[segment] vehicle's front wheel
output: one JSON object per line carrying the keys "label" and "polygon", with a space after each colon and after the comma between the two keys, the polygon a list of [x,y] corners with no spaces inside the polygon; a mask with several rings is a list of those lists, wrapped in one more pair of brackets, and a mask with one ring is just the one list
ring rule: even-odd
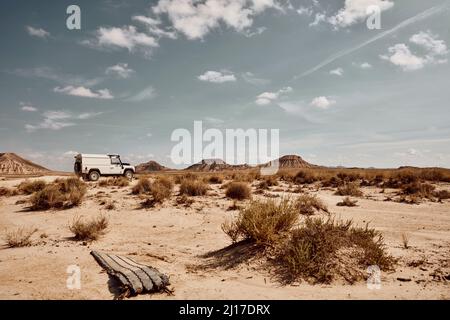
{"label": "vehicle's front wheel", "polygon": [[100,177],[100,175],[98,171],[91,171],[89,174],[89,180],[92,181],[97,181]]}
{"label": "vehicle's front wheel", "polygon": [[131,170],[126,170],[124,174],[124,175],[127,179],[132,180],[133,176],[133,171]]}

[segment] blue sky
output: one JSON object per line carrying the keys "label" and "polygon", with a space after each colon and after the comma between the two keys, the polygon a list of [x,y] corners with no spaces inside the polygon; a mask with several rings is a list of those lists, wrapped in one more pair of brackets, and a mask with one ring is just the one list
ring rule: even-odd
{"label": "blue sky", "polygon": [[[205,127],[280,129],[280,154],[298,154],[313,163],[332,166],[393,167],[406,165],[450,167],[450,72],[448,46],[450,42],[450,0],[350,0],[344,1],[306,0],[302,1],[242,0],[76,1],[7,1],[0,2],[0,23],[2,38],[0,53],[0,152],[11,151],[53,169],[71,170],[73,153],[119,153],[135,164],[153,159],[167,166],[174,166],[169,156],[174,143],[169,140],[175,128],[193,129],[193,120],[202,120]],[[81,30],[68,30],[66,26],[66,7],[75,3],[81,8]],[[366,23],[368,16],[366,8],[375,4],[381,9],[381,29],[369,29]]]}

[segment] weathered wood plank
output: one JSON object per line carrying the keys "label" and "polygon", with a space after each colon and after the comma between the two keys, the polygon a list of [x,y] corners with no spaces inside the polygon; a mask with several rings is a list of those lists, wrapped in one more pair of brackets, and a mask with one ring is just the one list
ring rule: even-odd
{"label": "weathered wood plank", "polygon": [[128,290],[131,294],[137,294],[145,292],[152,292],[166,289],[169,284],[169,277],[166,275],[161,273],[155,268],[138,263],[129,258],[112,254],[103,253],[96,251],[91,251],[91,254],[96,260],[107,272],[109,274],[117,279],[121,284],[123,288]]}

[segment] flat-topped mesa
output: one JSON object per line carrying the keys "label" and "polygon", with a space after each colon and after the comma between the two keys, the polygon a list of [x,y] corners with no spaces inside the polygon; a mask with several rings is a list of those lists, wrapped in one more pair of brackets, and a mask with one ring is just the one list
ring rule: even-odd
{"label": "flat-topped mesa", "polygon": [[23,175],[32,174],[36,174],[43,173],[51,171],[44,167],[34,163],[21,157],[14,153],[0,153],[0,174]]}
{"label": "flat-topped mesa", "polygon": [[[297,155],[287,155],[280,157],[278,160],[279,168],[314,168],[318,166],[313,164],[312,164],[304,160],[304,159]],[[262,165],[263,167],[267,167],[271,165],[271,161],[267,163]]]}

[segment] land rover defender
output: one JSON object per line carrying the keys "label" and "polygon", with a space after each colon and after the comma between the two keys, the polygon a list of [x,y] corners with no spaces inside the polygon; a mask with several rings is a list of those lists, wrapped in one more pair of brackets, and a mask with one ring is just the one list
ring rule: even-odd
{"label": "land rover defender", "polygon": [[97,181],[102,176],[124,176],[131,180],[135,172],[135,167],[130,165],[129,163],[123,163],[118,154],[109,154],[105,155],[99,154],[79,154],[75,156],[74,172],[77,176],[81,176],[84,180]]}

